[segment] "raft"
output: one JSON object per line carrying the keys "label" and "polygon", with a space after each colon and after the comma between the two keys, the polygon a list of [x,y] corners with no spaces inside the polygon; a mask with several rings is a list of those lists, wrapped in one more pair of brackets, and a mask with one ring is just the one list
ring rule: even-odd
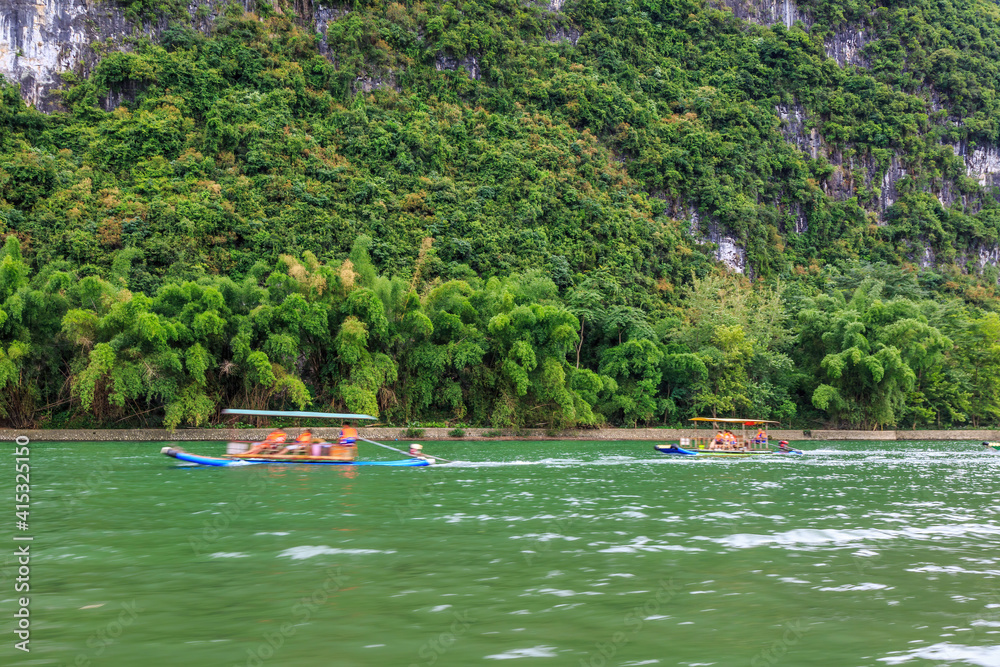
{"label": "raft", "polygon": [[[779,422],[754,418],[695,417],[689,420],[697,425],[709,423],[718,434],[713,438],[710,430],[707,437],[696,433],[693,437],[681,437],[679,443],[665,443],[654,445],[654,450],[667,455],[681,457],[752,457],[766,455],[802,455],[801,451],[788,447],[788,441],[780,441],[778,448],[772,449],[766,431],[768,426]],[[758,427],[756,436],[748,437],[746,427]],[[735,434],[729,431],[729,427],[739,427],[739,433]]]}
{"label": "raft", "polygon": [[322,457],[300,456],[270,456],[239,458],[226,458],[197,455],[187,452],[180,448],[170,446],[162,448],[161,453],[178,460],[205,466],[224,467],[235,467],[262,464],[328,465],[353,466],[380,466],[403,467],[426,466],[430,465],[431,461],[425,458],[413,458],[400,460],[380,461],[336,460]]}
{"label": "raft", "polygon": [[654,449],[659,452],[664,454],[681,457],[749,457],[767,455],[802,455],[801,451],[792,449],[784,450],[751,450],[747,451],[731,450],[692,450],[686,449],[674,444],[665,444],[661,445],[654,445]]}
{"label": "raft", "polygon": [[676,445],[653,445],[653,449],[663,454],[667,454],[671,456],[696,456],[700,458],[710,457],[755,456],[765,456],[777,454],[788,454],[799,455],[803,453],[796,449],[791,449],[787,451],[777,450],[778,451],[757,449],[747,451],[729,450],[719,449],[696,449],[698,450],[685,449]]}

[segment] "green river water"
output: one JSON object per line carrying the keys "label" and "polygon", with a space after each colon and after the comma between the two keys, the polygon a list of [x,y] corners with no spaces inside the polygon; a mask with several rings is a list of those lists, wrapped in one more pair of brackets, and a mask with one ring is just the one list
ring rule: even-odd
{"label": "green river water", "polygon": [[[765,666],[1000,665],[1000,456],[978,451],[971,443],[879,442],[799,443],[806,456],[728,460],[677,460],[655,453],[646,442],[546,442],[425,443],[426,450],[460,462],[429,468],[335,468],[315,466],[187,467],[159,454],[160,443],[31,443],[31,460],[30,571],[31,653],[13,649],[14,569],[13,465],[1,483],[10,507],[0,577],[6,629],[0,664],[154,667],[457,665],[606,665]],[[186,444],[188,451],[221,455],[224,444]]]}

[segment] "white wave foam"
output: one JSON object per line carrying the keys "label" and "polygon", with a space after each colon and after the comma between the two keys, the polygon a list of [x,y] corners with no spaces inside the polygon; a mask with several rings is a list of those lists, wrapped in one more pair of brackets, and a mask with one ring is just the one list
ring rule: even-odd
{"label": "white wave foam", "polygon": [[515,536],[511,536],[509,539],[515,540],[528,539],[538,542],[547,542],[556,539],[562,539],[568,541],[575,541],[580,539],[579,537],[567,536],[555,533],[530,533],[525,535]]}
{"label": "white wave foam", "polygon": [[855,591],[878,590],[884,589],[889,590],[893,588],[882,584],[867,582],[859,584],[849,585],[851,584],[834,587],[819,587],[818,590],[823,591],[832,591],[836,592]]}
{"label": "white wave foam", "polygon": [[327,546],[310,546],[306,545],[288,549],[278,554],[278,557],[288,557],[294,560],[307,559],[319,555],[328,555],[343,554],[356,555],[379,554],[388,554],[397,553],[393,550],[351,549],[334,548]]}
{"label": "white wave foam", "polygon": [[503,653],[490,655],[485,656],[485,659],[504,660],[511,659],[537,657],[556,657],[555,647],[543,646],[539,646],[531,648],[510,650]]}
{"label": "white wave foam", "polygon": [[561,597],[572,597],[580,595],[595,596],[605,594],[594,591],[588,591],[578,592],[571,590],[564,590],[552,588],[542,588],[532,591],[541,594],[549,594]]}
{"label": "white wave foam", "polygon": [[923,539],[934,539],[938,537],[963,537],[969,535],[1000,535],[1000,526],[989,524],[960,524],[958,525],[938,525],[921,528],[909,526],[892,530],[870,529],[799,529],[766,535],[754,534],[735,534],[719,538],[696,536],[691,539],[711,541],[735,548],[750,548],[770,544],[785,546],[812,545],[831,543],[846,543],[862,540],[883,540],[899,538]]}
{"label": "white wave foam", "polygon": [[940,661],[960,661],[967,664],[983,667],[997,667],[1000,663],[1000,646],[970,646],[954,644],[945,642],[913,650],[901,655],[881,658],[877,659],[890,665],[898,665],[917,659]]}
{"label": "white wave foam", "polygon": [[599,550],[598,553],[633,553],[647,552],[651,553],[658,552],[676,551],[685,552],[703,552],[703,549],[678,545],[664,544],[635,543],[628,545],[618,545]]}

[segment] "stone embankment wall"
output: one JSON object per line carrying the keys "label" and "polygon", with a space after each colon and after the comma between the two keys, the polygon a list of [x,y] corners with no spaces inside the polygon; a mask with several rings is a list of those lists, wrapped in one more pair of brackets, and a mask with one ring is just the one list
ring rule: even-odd
{"label": "stone embankment wall", "polygon": [[[448,428],[425,428],[419,437],[407,436],[407,428],[359,428],[360,437],[387,442],[419,440],[570,440],[593,441],[674,441],[681,437],[706,436],[708,430],[674,429],[589,429],[569,430],[553,434],[541,429],[526,429],[515,434],[509,431],[499,432],[492,429],[467,428],[463,438],[450,437]],[[64,430],[26,430],[0,429],[0,440],[11,441],[20,436],[26,436],[32,441],[106,441],[151,442],[261,440],[273,429],[184,429],[171,432],[163,429],[106,430],[96,429]],[[1000,430],[881,431],[813,430],[808,436],[801,430],[776,430],[770,432],[772,440],[808,441],[857,440],[911,441],[919,440],[1000,441]],[[337,437],[339,428],[312,428],[313,435],[330,439]],[[299,433],[299,428],[289,428],[290,435]]]}

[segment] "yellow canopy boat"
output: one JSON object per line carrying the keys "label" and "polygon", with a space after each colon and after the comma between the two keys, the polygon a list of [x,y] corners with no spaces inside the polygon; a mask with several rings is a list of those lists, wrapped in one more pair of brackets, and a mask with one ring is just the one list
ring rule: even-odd
{"label": "yellow canopy boat", "polygon": [[[784,440],[775,448],[770,445],[770,437],[767,433],[768,425],[776,425],[781,422],[760,419],[708,417],[696,417],[689,420],[697,424],[708,423],[712,425],[712,430],[706,432],[706,436],[696,436],[692,438],[681,437],[678,444],[670,443],[654,445],[654,449],[665,454],[677,456],[716,456],[720,457],[733,456],[750,456],[780,454],[799,454],[803,452],[788,447]],[[757,427],[757,432],[751,431],[748,437],[747,427]],[[733,433],[731,427],[739,427],[737,433]]]}

